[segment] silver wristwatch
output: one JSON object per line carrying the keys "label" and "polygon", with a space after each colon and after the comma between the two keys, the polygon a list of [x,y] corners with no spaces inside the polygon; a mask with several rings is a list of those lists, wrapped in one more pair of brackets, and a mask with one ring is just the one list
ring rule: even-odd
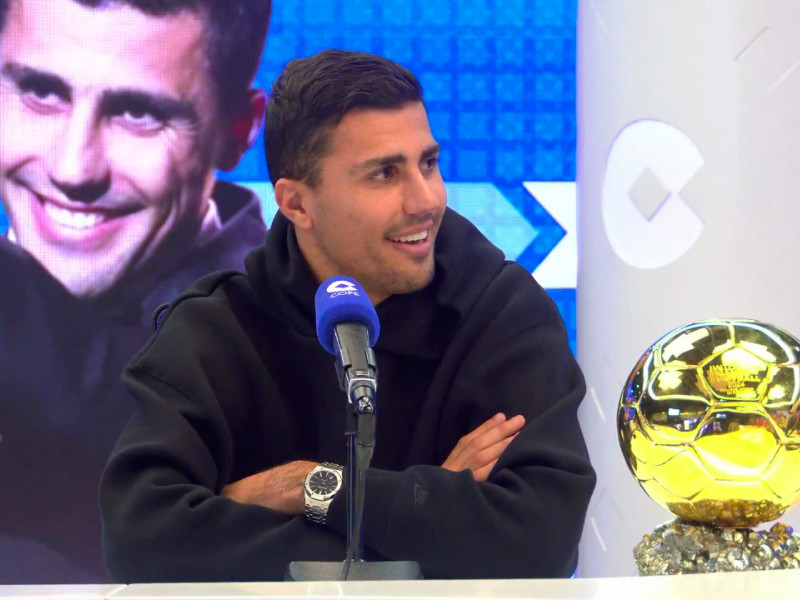
{"label": "silver wristwatch", "polygon": [[329,507],[335,495],[343,486],[342,466],[331,463],[322,463],[311,471],[306,477],[303,484],[305,500],[305,512],[306,518],[315,523],[326,524]]}

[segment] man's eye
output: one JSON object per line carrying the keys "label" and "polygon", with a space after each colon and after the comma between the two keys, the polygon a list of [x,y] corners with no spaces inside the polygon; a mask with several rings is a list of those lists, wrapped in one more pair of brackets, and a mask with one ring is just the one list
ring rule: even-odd
{"label": "man's eye", "polygon": [[47,88],[30,87],[26,89],[21,89],[23,102],[32,109],[42,112],[48,112],[56,110],[63,106],[68,101],[59,94]]}
{"label": "man's eye", "polygon": [[390,179],[395,173],[395,168],[392,166],[386,166],[374,171],[371,175],[372,179],[380,181],[384,181]]}
{"label": "man's eye", "polygon": [[424,170],[429,171],[434,171],[437,167],[439,160],[439,156],[430,157],[426,158],[423,162],[423,166]]}
{"label": "man's eye", "polygon": [[147,132],[157,131],[164,127],[164,121],[158,116],[147,110],[133,109],[121,111],[115,118],[118,122],[125,127],[133,130]]}

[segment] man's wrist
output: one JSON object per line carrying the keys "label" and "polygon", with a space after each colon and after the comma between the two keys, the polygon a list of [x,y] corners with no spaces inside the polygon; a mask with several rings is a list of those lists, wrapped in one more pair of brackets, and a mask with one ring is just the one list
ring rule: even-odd
{"label": "man's wrist", "polygon": [[221,495],[240,503],[253,504],[292,515],[299,515],[305,512],[305,504],[303,482],[306,476],[319,465],[308,461],[293,461],[244,478],[225,486],[221,491]]}

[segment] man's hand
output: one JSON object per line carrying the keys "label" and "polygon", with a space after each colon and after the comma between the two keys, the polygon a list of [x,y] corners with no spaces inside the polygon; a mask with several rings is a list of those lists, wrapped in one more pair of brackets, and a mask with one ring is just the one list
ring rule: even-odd
{"label": "man's hand", "polygon": [[508,445],[525,424],[525,419],[520,414],[508,420],[504,414],[499,413],[494,416],[460,439],[453,450],[443,464],[443,468],[453,471],[470,470],[476,481],[486,481],[497,460]]}
{"label": "man's hand", "polygon": [[303,482],[308,473],[316,467],[317,463],[306,461],[293,461],[288,463],[266,470],[227,485],[221,490],[222,495],[238,502],[258,505],[291,515],[303,514],[305,510],[305,503],[303,489]]}

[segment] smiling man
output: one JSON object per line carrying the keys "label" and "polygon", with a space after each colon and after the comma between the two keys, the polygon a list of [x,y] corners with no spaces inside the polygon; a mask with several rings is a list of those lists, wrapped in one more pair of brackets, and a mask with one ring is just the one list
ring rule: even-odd
{"label": "smiling man", "polygon": [[[329,158],[320,165],[319,175],[313,174],[310,180],[282,178],[275,182],[276,196],[283,212],[293,223],[301,251],[318,281],[344,273],[358,280],[365,288],[374,304],[378,304],[391,295],[415,292],[429,284],[434,274],[434,242],[445,211],[446,193],[438,168],[439,145],[432,139],[424,106],[418,101],[392,111],[353,111],[344,115],[329,143]],[[388,153],[402,139],[413,153],[399,151]],[[401,177],[408,181],[402,186],[396,182]],[[324,185],[314,184],[317,177],[324,181]]]}
{"label": "smiling man", "polygon": [[[595,480],[575,414],[586,388],[555,305],[526,270],[511,262],[467,221],[446,207],[446,194],[438,164],[439,147],[431,133],[419,83],[407,69],[375,55],[330,50],[289,64],[273,85],[267,110],[266,153],[279,211],[264,245],[248,256],[246,273],[227,272],[202,279],[173,304],[159,332],[128,366],[122,379],[136,400],[136,411],[109,460],[100,493],[107,567],[117,581],[281,580],[290,560],[344,560],[347,516],[340,484],[345,451],[343,426],[345,403],[331,360],[315,335],[314,298],[318,285],[328,277],[346,275],[360,281],[377,311],[382,329],[375,350],[380,377],[375,454],[366,476],[364,539],[366,559],[416,560],[430,578],[564,577],[575,571],[579,535]],[[325,500],[305,494],[317,476],[336,484]]]}
{"label": "smiling man", "polygon": [[20,265],[13,273],[26,273],[30,281],[3,281],[15,290],[0,296],[0,437],[0,474],[14,485],[0,485],[0,583],[82,583],[106,581],[100,550],[100,521],[95,495],[102,467],[132,408],[118,381],[123,365],[151,334],[152,311],[202,275],[222,268],[242,268],[246,252],[262,243],[265,231],[258,198],[243,188],[215,180],[216,169],[233,169],[260,131],[267,97],[251,87],[265,42],[270,13],[270,0],[0,0],[0,198],[11,227],[0,248],[0,259]]}
{"label": "smiling man", "polygon": [[[214,2],[184,0],[164,9],[151,2],[82,0],[4,0],[0,5],[0,116],[0,195],[10,221],[10,235],[77,297],[102,298],[106,303],[141,295],[162,278],[172,278],[174,269],[199,247],[215,239],[240,212],[256,215],[254,197],[232,198],[223,185],[213,192],[215,168],[233,168],[259,131],[264,95],[248,90],[264,40],[269,2],[250,3],[253,20],[246,45],[232,41],[235,10]],[[234,239],[242,234],[257,244],[263,231],[255,219],[227,234]],[[229,54],[212,46],[221,40]],[[242,60],[248,64],[244,70],[235,64]],[[233,53],[248,50],[242,59]]]}

